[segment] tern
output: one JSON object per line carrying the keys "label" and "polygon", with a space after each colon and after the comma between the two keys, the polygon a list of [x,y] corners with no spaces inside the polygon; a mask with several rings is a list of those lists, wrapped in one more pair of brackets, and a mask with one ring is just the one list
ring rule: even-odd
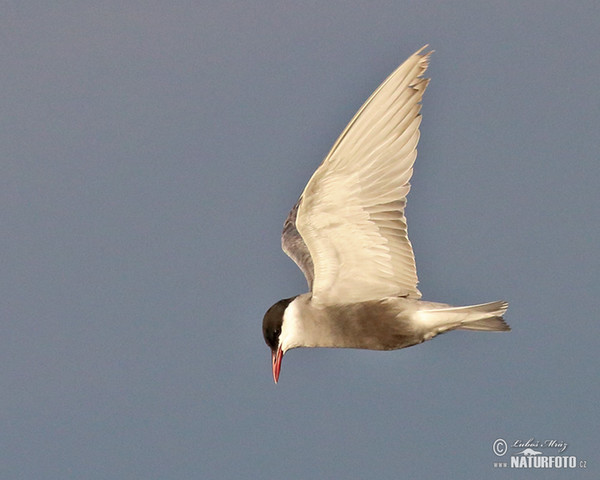
{"label": "tern", "polygon": [[432,52],[423,53],[427,45],[413,54],[378,87],[350,121],[311,178],[285,221],[282,236],[282,249],[299,267],[307,280],[309,292],[278,301],[263,316],[263,333],[266,344],[271,350],[273,380],[278,383],[283,355],[291,349],[301,347],[327,347],[378,350],[394,350],[416,345],[450,330],[510,331],[502,316],[509,306],[505,300],[464,307],[421,300],[413,250],[407,234],[407,224],[404,212],[420,135],[421,101],[430,79],[423,78]]}

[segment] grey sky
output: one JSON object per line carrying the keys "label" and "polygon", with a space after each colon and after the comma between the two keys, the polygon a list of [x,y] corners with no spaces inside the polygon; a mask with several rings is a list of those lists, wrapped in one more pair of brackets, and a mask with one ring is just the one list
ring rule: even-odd
{"label": "grey sky", "polygon": [[[423,0],[418,2],[125,2],[11,2],[4,6],[0,26],[1,78],[0,179],[1,262],[0,407],[0,474],[2,478],[178,479],[201,478],[509,478],[515,473],[494,467],[494,439],[567,441],[569,454],[588,461],[588,469],[569,473],[578,478],[598,474],[599,348],[598,290],[600,265],[598,208],[600,95],[600,5],[597,1],[457,2]],[[428,73],[432,80],[424,99],[421,139],[407,214],[424,299],[458,304],[508,299],[511,334],[454,332],[417,347],[386,353],[346,350],[294,350],[285,356],[279,386],[272,383],[269,352],[261,335],[262,315],[274,301],[306,291],[303,275],[279,249],[282,222],[315,168],[361,103],[398,64],[427,42],[435,51]],[[520,472],[522,478],[560,478],[564,471]]]}

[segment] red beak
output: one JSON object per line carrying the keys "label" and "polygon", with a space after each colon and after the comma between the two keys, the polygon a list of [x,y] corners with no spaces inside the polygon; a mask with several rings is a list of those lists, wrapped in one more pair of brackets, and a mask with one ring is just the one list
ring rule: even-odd
{"label": "red beak", "polygon": [[278,382],[283,354],[281,347],[279,345],[277,352],[272,351],[272,370],[274,382],[277,384]]}

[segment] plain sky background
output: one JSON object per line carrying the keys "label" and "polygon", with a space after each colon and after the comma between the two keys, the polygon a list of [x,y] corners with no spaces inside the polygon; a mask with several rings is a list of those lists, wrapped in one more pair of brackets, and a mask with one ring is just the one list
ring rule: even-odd
{"label": "plain sky background", "polygon": [[[588,470],[519,472],[519,478],[597,478],[600,473],[599,297],[600,1],[422,1],[310,2],[9,1],[3,3],[1,20],[0,235],[0,477],[8,479],[113,479],[334,478],[345,479],[516,478],[515,472],[494,467],[494,439],[567,441],[568,453],[588,462]],[[427,76],[433,78],[424,98],[421,138],[407,214],[424,299],[458,304],[508,299],[511,334],[454,332],[417,347],[386,353],[351,350],[293,350],[284,358],[279,386],[272,383],[269,351],[261,335],[262,315],[274,301],[307,291],[303,275],[279,249],[282,223],[310,176],[359,106],[392,70],[426,42],[435,50]]]}

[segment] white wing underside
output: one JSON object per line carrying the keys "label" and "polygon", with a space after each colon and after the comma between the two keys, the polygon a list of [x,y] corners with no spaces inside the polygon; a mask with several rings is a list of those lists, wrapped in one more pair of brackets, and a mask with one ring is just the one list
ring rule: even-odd
{"label": "white wing underside", "polygon": [[409,58],[383,82],[356,114],[337,140],[329,154],[313,175],[300,198],[295,225],[312,259],[312,266],[298,264],[306,274],[314,268],[314,279],[306,276],[315,302],[328,305],[366,301],[392,296],[420,297],[413,250],[407,234],[407,227],[404,212],[419,135],[421,99],[428,83],[422,76],[427,67],[430,53],[422,54],[424,47]]}

